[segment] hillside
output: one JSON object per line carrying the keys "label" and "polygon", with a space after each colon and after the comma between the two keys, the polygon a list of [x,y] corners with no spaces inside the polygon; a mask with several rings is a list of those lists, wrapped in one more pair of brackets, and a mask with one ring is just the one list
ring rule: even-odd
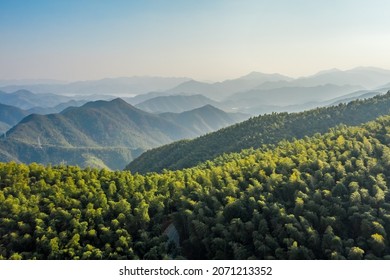
{"label": "hillside", "polygon": [[68,108],[69,107],[79,107],[92,100],[69,100],[69,101],[62,103],[59,104],[53,107],[42,107],[40,106],[31,108],[27,110],[30,114],[49,114],[58,113]]}
{"label": "hillside", "polygon": [[62,96],[48,93],[36,94],[32,92],[27,90],[22,89],[17,91],[9,93],[4,92],[0,91],[0,103],[7,105],[14,106],[25,110],[30,109],[34,107],[52,107],[56,106],[61,103],[67,102],[71,99],[70,97]]}
{"label": "hillside", "polygon": [[186,111],[192,110],[207,105],[212,105],[218,108],[218,102],[212,100],[202,95],[188,95],[190,96],[182,95],[173,95],[169,96],[162,96],[149,99],[134,106],[142,110],[153,113],[162,113],[166,112],[179,113]]}
{"label": "hillside", "polygon": [[212,159],[224,153],[231,152],[235,152],[252,147],[257,148],[264,144],[275,144],[284,139],[300,138],[312,135],[318,132],[324,132],[331,127],[341,123],[349,125],[356,125],[374,119],[378,116],[388,114],[390,110],[390,91],[387,94],[369,99],[354,101],[350,103],[326,108],[320,108],[300,113],[278,113],[263,115],[252,118],[246,121],[217,131],[190,141],[180,141],[148,151],[143,154],[130,163],[126,168],[134,172],[139,172],[143,173],[151,171],[160,171],[164,169],[180,169],[190,167],[204,161]]}
{"label": "hillside", "polygon": [[57,164],[64,162],[75,165],[107,167],[115,169],[121,169],[131,160],[145,150],[185,138],[192,138],[211,131],[212,128],[218,129],[224,126],[231,125],[237,121],[222,111],[215,108],[211,110],[195,111],[184,114],[186,122],[184,127],[182,123],[173,121],[174,117],[166,118],[140,110],[118,98],[111,101],[102,101],[90,102],[80,107],[70,107],[57,114],[41,115],[31,114],[7,132],[7,137],[0,140],[0,160],[6,161],[14,160],[26,163],[35,162]]}
{"label": "hillside", "polygon": [[[28,112],[20,109],[16,107],[8,105],[5,105],[0,103],[0,123],[2,123],[4,127],[8,129],[16,124],[26,116],[28,115]],[[0,134],[1,134],[5,131],[0,128]]]}
{"label": "hillside", "polygon": [[[325,134],[290,142],[284,141],[276,146],[227,155],[212,162],[207,162],[196,168],[177,171],[168,171],[161,174],[153,173],[144,176],[127,172],[110,172],[106,170],[88,169],[62,165],[55,167],[33,164],[29,166],[12,163],[0,163],[0,259],[222,259],[390,259],[389,237],[390,221],[389,189],[390,181],[390,141],[389,135],[390,115],[359,127],[338,126]],[[177,245],[169,241],[164,231],[168,225],[175,227],[180,235]]]}
{"label": "hillside", "polygon": [[199,135],[215,131],[221,128],[226,127],[232,124],[240,122],[249,118],[251,116],[247,115],[238,113],[227,113],[210,105],[205,105],[205,106],[189,111],[184,112],[180,113],[163,113],[159,115],[164,118],[180,125],[183,127],[188,128],[192,131]]}

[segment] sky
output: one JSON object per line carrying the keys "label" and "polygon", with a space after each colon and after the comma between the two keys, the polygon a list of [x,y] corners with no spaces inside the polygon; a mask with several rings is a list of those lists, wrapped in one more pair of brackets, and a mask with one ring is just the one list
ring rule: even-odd
{"label": "sky", "polygon": [[360,66],[370,66],[390,69],[390,19],[388,15],[390,0],[271,0],[138,0],[113,0],[109,1],[93,0],[0,0],[0,79],[54,79],[67,81],[97,79],[108,77],[143,76],[188,77],[204,81],[217,81],[242,76],[252,71],[268,73],[279,73],[295,77],[307,75],[330,68],[348,69]]}

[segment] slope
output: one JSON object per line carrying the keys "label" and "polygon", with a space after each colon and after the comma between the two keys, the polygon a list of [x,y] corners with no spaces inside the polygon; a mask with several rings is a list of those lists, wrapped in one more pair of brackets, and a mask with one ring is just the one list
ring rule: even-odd
{"label": "slope", "polygon": [[324,132],[329,128],[341,123],[352,125],[356,125],[373,119],[381,115],[389,113],[390,109],[390,91],[387,94],[369,99],[354,101],[348,104],[341,104],[337,106],[316,109],[300,113],[283,113],[263,115],[252,118],[246,121],[220,130],[216,132],[203,136],[190,141],[180,141],[148,151],[130,163],[126,168],[134,172],[160,171],[164,169],[179,169],[193,166],[201,162],[215,158],[217,156],[227,152],[237,152],[243,149],[254,147],[255,148],[259,147],[264,144],[274,144],[284,139],[300,138],[319,132]]}
{"label": "slope", "polygon": [[134,106],[140,109],[148,112],[157,113],[169,112],[176,113],[180,113],[186,111],[192,110],[206,105],[212,105],[218,108],[218,102],[212,100],[202,95],[192,95],[188,96],[182,95],[173,95],[169,96],[162,96],[153,98],[145,101]]}
{"label": "slope", "polygon": [[309,103],[315,103],[339,97],[357,90],[360,88],[356,86],[339,86],[328,84],[312,87],[287,87],[264,90],[252,90],[250,91],[237,93],[229,97],[225,103],[230,104],[233,106],[241,108],[245,108],[245,112],[256,113],[258,114],[263,112],[261,110],[267,107],[277,106],[281,107],[285,106],[302,105]]}
{"label": "slope", "polygon": [[183,127],[187,128],[198,135],[200,135],[218,130],[219,129],[239,122],[249,118],[251,116],[247,115],[238,113],[227,113],[210,105],[205,105],[203,107],[180,113],[163,113],[159,115],[164,118],[180,125]]}
{"label": "slope", "polygon": [[27,90],[22,89],[11,93],[8,93],[0,91],[0,103],[17,107],[26,110],[35,107],[39,106],[44,107],[53,107],[61,103],[68,102],[71,98],[69,97],[58,95],[48,93],[44,93],[36,94]]}
{"label": "slope", "polygon": [[[5,105],[0,103],[0,122],[6,124],[11,127],[18,123],[21,120],[29,114],[28,112],[16,107],[8,105]],[[0,132],[1,134],[1,129]]]}

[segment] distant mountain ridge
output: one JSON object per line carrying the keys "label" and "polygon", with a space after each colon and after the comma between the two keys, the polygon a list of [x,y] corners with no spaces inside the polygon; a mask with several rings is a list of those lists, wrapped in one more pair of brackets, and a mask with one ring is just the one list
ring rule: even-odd
{"label": "distant mountain ridge", "polygon": [[230,99],[235,101],[235,103],[245,100],[247,100],[246,106],[252,106],[255,104],[282,106],[286,106],[291,105],[322,101],[342,96],[346,92],[352,92],[360,89],[360,86],[352,86],[348,85],[344,86],[340,86],[329,84],[310,87],[287,87],[265,90],[253,90],[232,95]]}
{"label": "distant mountain ridge", "polygon": [[359,85],[368,89],[372,89],[388,82],[390,82],[390,70],[372,67],[358,67],[344,71],[337,69],[333,69],[330,71],[322,71],[314,75],[297,79],[293,82],[298,85],[312,86],[329,83],[342,86],[343,85]]}
{"label": "distant mountain ridge", "polygon": [[8,93],[0,91],[0,103],[7,105],[14,106],[25,110],[40,106],[45,105],[45,107],[53,107],[61,103],[67,102],[71,99],[69,97],[48,93],[36,94],[32,92],[27,90],[22,89],[11,93]]}
{"label": "distant mountain ridge", "polygon": [[0,90],[8,92],[16,91],[21,89],[25,89],[37,93],[45,93],[49,92],[57,94],[78,94],[82,95],[99,94],[133,94],[131,95],[146,93],[152,91],[164,91],[190,79],[187,78],[176,78],[154,77],[148,77],[130,77],[110,78],[106,78],[98,80],[79,81],[67,83],[31,84],[27,84],[9,85],[0,87]]}
{"label": "distant mountain ridge", "polygon": [[138,104],[134,106],[148,112],[161,113],[165,112],[178,113],[195,109],[207,105],[211,105],[215,107],[219,107],[219,103],[206,97],[202,95],[198,94],[199,95],[177,95],[161,96],[152,98]]}
{"label": "distant mountain ridge", "polygon": [[236,79],[228,80],[222,81],[224,82],[208,83],[200,82],[192,80],[183,83],[171,89],[166,91],[171,94],[191,94],[189,95],[200,94],[204,95],[207,97],[212,98],[218,101],[223,99],[234,93],[241,91],[249,90],[265,82],[270,81],[288,81],[292,80],[292,78],[278,74],[266,74],[258,72],[251,72],[249,74]]}

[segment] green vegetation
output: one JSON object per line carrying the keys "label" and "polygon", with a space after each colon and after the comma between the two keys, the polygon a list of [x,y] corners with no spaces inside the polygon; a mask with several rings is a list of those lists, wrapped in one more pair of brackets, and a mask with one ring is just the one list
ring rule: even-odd
{"label": "green vegetation", "polygon": [[[360,127],[339,126],[324,134],[292,141],[283,141],[276,146],[263,146],[257,150],[250,149],[234,154],[227,154],[194,168],[146,175],[132,174],[128,171],[118,172],[60,165],[55,167],[32,164],[0,163],[0,256],[5,259],[158,259],[165,258],[212,259],[384,259],[390,258],[390,208],[389,199],[390,169],[390,115]],[[169,243],[162,231],[173,222],[180,234],[180,246]]]}
{"label": "green vegetation", "polygon": [[390,91],[387,94],[369,99],[353,101],[347,104],[341,104],[337,106],[316,109],[300,113],[276,113],[258,116],[243,122],[200,137],[190,141],[184,140],[172,143],[146,152],[129,164],[126,168],[134,172],[147,173],[145,172],[155,171],[159,172],[165,169],[175,170],[185,168],[192,167],[207,160],[210,160],[224,153],[235,152],[250,148],[258,148],[265,144],[275,144],[284,139],[291,140],[295,138],[300,138],[318,133],[324,133],[330,128],[340,124],[353,125],[358,125],[376,118],[382,115],[387,115],[390,111]]}

